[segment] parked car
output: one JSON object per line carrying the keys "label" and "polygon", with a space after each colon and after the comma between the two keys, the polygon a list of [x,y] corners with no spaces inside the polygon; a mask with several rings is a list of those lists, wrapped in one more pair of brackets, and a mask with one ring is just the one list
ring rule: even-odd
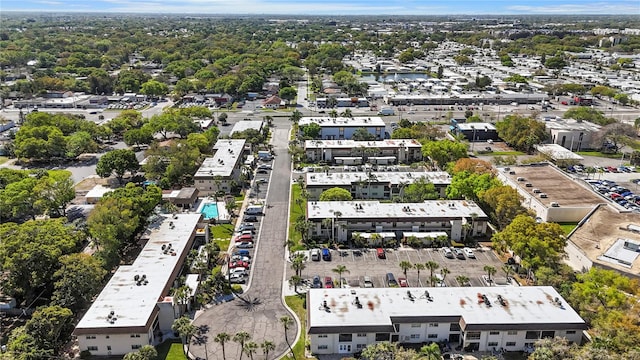
{"label": "parked car", "polygon": [[334,286],[333,281],[331,277],[325,277],[324,282],[325,288],[334,288]]}
{"label": "parked car", "polygon": [[363,281],[363,287],[366,288],[373,288],[374,286],[372,281],[370,277],[368,276],[364,276]]}
{"label": "parked car", "polygon": [[312,286],[312,288],[322,288],[323,286],[322,282],[319,275],[317,275],[313,277]]}
{"label": "parked car", "polygon": [[243,222],[258,222],[258,218],[255,216],[246,216],[243,218]]}
{"label": "parked car", "polygon": [[245,268],[249,268],[249,263],[244,261],[238,260],[236,261],[234,261],[229,264],[229,268],[239,268],[237,267]]}
{"label": "parked car", "polygon": [[231,260],[232,262],[239,261],[247,263],[250,263],[251,259],[249,257],[245,256],[236,255],[232,255],[231,258]]}
{"label": "parked car", "polygon": [[450,258],[451,259],[455,258],[455,255],[451,249],[447,247],[444,247],[442,248],[443,254],[446,258]]}
{"label": "parked car", "polygon": [[453,251],[455,255],[456,258],[463,260],[467,259],[466,258],[463,252],[459,249],[454,249]]}
{"label": "parked car", "polygon": [[468,248],[463,248],[464,255],[468,258],[475,258],[475,255],[472,249]]}
{"label": "parked car", "polygon": [[224,278],[232,284],[245,284],[247,278],[246,274],[240,273],[232,273]]}
{"label": "parked car", "polygon": [[408,287],[408,283],[406,278],[402,277],[399,277],[398,280],[399,286],[402,287]]}
{"label": "parked car", "polygon": [[386,254],[384,249],[382,248],[378,248],[376,249],[377,257],[380,259],[384,259],[386,258]]}
{"label": "parked car", "polygon": [[272,170],[272,166],[269,164],[262,164],[257,167],[258,170]]}
{"label": "parked car", "polygon": [[435,286],[438,287],[445,287],[447,286],[445,282],[444,281],[444,276],[441,274],[434,274],[435,282]]}
{"label": "parked car", "polygon": [[235,244],[235,247],[242,249],[251,248],[255,247],[253,246],[255,245],[251,242],[243,242]]}
{"label": "parked car", "polygon": [[394,273],[388,273],[386,274],[387,286],[390,287],[397,287],[398,285],[398,283],[395,278],[393,274]]}
{"label": "parked car", "polygon": [[239,230],[240,231],[250,230],[255,231],[256,229],[254,224],[250,223],[244,223],[240,225]]}
{"label": "parked car", "polygon": [[231,255],[235,256],[239,256],[251,258],[251,256],[248,250],[238,250]]}
{"label": "parked car", "polygon": [[240,267],[235,267],[237,268],[230,269],[229,272],[230,275],[237,274],[241,274],[244,276],[248,276],[248,271],[246,268]]}

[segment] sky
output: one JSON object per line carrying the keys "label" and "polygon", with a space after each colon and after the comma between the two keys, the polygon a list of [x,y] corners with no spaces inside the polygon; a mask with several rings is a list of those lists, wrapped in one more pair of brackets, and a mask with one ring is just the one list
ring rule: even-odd
{"label": "sky", "polygon": [[264,0],[0,0],[0,11],[16,11],[75,12],[108,12],[198,14],[281,14],[304,15],[433,15],[462,14],[475,15],[486,14],[505,15],[509,14],[518,15],[540,14],[553,15],[622,14],[640,16],[640,0],[613,0],[609,1],[585,0],[462,0],[455,1],[445,0]]}

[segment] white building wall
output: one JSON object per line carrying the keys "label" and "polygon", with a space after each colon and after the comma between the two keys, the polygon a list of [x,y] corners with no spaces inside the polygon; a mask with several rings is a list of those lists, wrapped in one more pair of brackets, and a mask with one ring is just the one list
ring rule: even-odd
{"label": "white building wall", "polygon": [[[567,255],[565,261],[570,267],[576,271],[584,272],[589,270],[593,265],[593,261],[585,254],[583,250],[569,239],[565,248],[565,251]],[[593,246],[596,246],[595,242]]]}
{"label": "white building wall", "polygon": [[90,351],[91,355],[98,356],[121,355],[137,350],[137,348],[150,344],[150,340],[147,334],[113,334],[107,335],[103,334],[89,335],[84,335],[78,336],[79,349],[82,351],[86,350]]}

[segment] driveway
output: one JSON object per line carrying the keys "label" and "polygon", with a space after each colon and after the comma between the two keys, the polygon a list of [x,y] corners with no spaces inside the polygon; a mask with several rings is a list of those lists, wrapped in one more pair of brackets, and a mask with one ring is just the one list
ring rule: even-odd
{"label": "driveway", "polygon": [[[276,154],[267,194],[265,214],[261,222],[256,252],[252,266],[250,283],[247,291],[238,298],[214,306],[206,310],[194,320],[193,324],[202,329],[202,335],[195,338],[190,348],[191,355],[210,360],[222,359],[221,345],[213,341],[218,333],[225,332],[231,335],[241,331],[247,331],[251,336],[251,340],[258,344],[266,340],[272,341],[276,346],[276,350],[271,352],[270,358],[274,358],[288,350],[284,335],[284,330],[279,320],[283,316],[287,315],[293,319],[293,315],[287,311],[282,302],[282,285],[285,269],[285,252],[284,243],[287,233],[288,205],[291,181],[290,176],[291,163],[287,148],[289,127],[274,128],[272,142]],[[240,359],[239,345],[231,341],[225,345],[226,359]],[[295,323],[288,331],[289,341],[293,344],[298,329]],[[256,354],[262,355],[261,349]]]}

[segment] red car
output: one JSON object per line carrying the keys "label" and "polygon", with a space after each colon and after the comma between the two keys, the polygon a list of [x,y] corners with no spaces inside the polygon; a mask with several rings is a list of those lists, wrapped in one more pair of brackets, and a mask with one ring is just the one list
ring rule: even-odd
{"label": "red car", "polygon": [[399,286],[402,287],[408,287],[408,283],[406,278],[402,277],[399,277],[398,280]]}
{"label": "red car", "polygon": [[331,277],[325,277],[324,284],[325,282],[325,288],[334,288],[334,285]]}
{"label": "red car", "polygon": [[249,263],[244,261],[241,261],[237,260],[239,261],[234,261],[229,264],[229,268],[234,268],[238,267],[249,268]]}
{"label": "red car", "polygon": [[254,241],[252,237],[253,236],[247,235],[243,235],[241,236],[236,238],[235,241],[236,242],[238,243],[243,242],[252,242]]}

